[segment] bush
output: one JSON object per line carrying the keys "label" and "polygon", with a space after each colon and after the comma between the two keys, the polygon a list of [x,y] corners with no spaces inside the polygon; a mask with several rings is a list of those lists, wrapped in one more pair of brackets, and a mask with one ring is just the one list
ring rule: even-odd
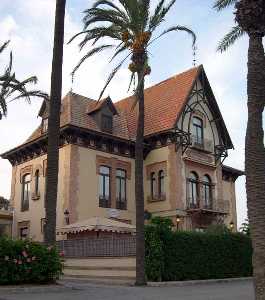
{"label": "bush", "polygon": [[36,242],[17,240],[13,240],[6,238],[0,238],[0,284],[2,285],[6,284],[37,283],[47,283],[52,282],[59,277],[62,272],[62,259],[57,250],[56,247],[47,247]]}
{"label": "bush", "polygon": [[177,232],[167,231],[165,235],[164,228],[162,234],[161,227],[153,226],[146,227],[146,275],[149,280],[175,281],[182,280],[191,280],[214,279],[245,277],[252,275],[252,250],[250,238],[240,233],[219,234],[190,232]]}

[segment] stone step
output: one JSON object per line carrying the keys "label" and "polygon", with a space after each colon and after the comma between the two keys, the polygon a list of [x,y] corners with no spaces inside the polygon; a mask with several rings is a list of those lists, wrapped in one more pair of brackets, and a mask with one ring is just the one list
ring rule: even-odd
{"label": "stone step", "polygon": [[114,270],[121,271],[135,271],[136,269],[136,267],[134,266],[82,266],[70,265],[66,265],[65,264],[64,269],[73,270],[89,270],[87,271],[94,270],[103,270],[110,271]]}
{"label": "stone step", "polygon": [[135,278],[136,274],[135,270],[118,270],[112,269],[114,270],[99,269],[101,270],[93,269],[92,270],[86,269],[77,269],[73,268],[69,269],[65,268],[63,272],[65,275],[77,277],[77,276],[81,277],[85,277],[110,278]]}

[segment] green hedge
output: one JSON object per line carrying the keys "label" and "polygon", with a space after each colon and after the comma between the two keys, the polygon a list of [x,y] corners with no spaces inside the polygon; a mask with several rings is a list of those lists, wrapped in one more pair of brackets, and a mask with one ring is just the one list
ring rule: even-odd
{"label": "green hedge", "polygon": [[175,232],[152,225],[146,226],[146,273],[148,280],[157,281],[199,280],[204,279],[218,279],[227,278],[246,277],[252,275],[252,252],[251,241],[248,236],[238,233],[215,234],[191,232]]}
{"label": "green hedge", "polygon": [[27,283],[44,283],[53,282],[62,272],[62,258],[55,247],[47,247],[38,243],[29,241],[13,240],[6,238],[0,238],[0,285]]}

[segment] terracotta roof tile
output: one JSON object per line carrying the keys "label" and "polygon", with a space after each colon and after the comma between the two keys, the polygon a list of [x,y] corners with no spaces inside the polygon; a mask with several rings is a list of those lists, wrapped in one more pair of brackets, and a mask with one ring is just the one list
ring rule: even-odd
{"label": "terracotta roof tile", "polygon": [[[172,77],[149,88],[145,89],[145,135],[149,135],[169,129],[173,128],[178,117],[184,105],[196,78],[200,67],[197,67]],[[132,110],[131,108],[135,98],[132,96],[115,103],[115,105],[119,111],[125,112],[127,115],[129,129],[131,138],[134,138],[136,134],[137,122],[137,109]]]}
{"label": "terracotta roof tile", "polygon": [[[172,77],[144,90],[145,92],[145,136],[173,128],[178,116],[185,104],[191,89],[194,81],[197,77],[198,71],[200,67],[197,67]],[[70,92],[62,100],[60,126],[71,125],[100,132],[101,131],[92,115],[89,115],[88,113],[99,109],[104,102],[104,98],[101,102]],[[113,104],[119,113],[113,117],[113,135],[121,138],[135,140],[137,124],[137,106],[133,111],[131,108],[135,97],[131,96]],[[26,142],[29,142],[41,136],[41,127],[38,127]]]}

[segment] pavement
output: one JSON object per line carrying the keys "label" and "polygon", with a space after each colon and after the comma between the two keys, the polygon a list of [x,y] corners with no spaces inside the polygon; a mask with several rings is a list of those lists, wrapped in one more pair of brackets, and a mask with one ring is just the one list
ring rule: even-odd
{"label": "pavement", "polygon": [[117,286],[84,282],[85,283],[67,282],[58,286],[29,287],[19,288],[0,288],[0,300],[84,300],[108,300],[174,300],[247,300],[254,300],[254,294],[253,283],[251,279],[239,281],[241,280],[222,282],[213,282],[181,285],[156,286],[141,287],[127,286]]}

